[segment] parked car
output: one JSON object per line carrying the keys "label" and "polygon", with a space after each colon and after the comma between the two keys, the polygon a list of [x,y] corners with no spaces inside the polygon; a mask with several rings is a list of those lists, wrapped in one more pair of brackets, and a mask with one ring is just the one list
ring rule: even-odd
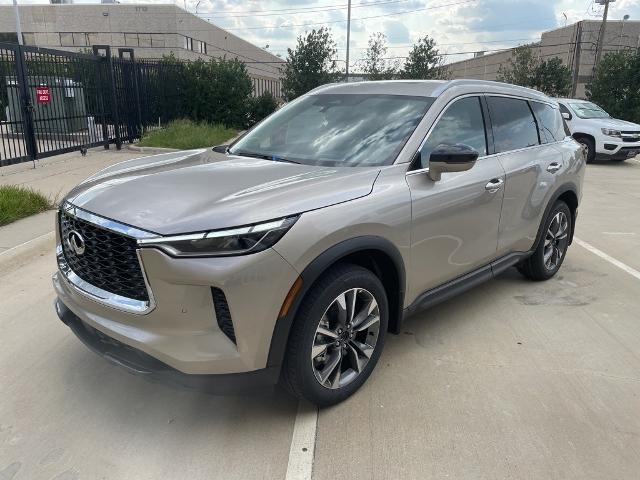
{"label": "parked car", "polygon": [[589,101],[559,98],[558,101],[562,114],[573,137],[584,146],[587,152],[587,163],[595,159],[604,160],[611,160],[620,162],[640,154],[640,125],[630,122],[613,118],[599,106]]}
{"label": "parked car", "polygon": [[366,381],[380,358],[387,333],[400,333],[405,317],[492,278],[513,265],[532,280],[547,280],[557,273],[571,244],[584,177],[585,151],[566,133],[557,103],[540,92],[493,82],[455,80],[451,81],[397,81],[339,84],[320,87],[281,108],[229,147],[164,154],[129,161],[110,167],[83,182],[66,196],[58,213],[57,272],[53,277],[58,315],[90,348],[114,362],[149,377],[215,391],[281,383],[294,395],[321,405],[335,404],[352,394]]}

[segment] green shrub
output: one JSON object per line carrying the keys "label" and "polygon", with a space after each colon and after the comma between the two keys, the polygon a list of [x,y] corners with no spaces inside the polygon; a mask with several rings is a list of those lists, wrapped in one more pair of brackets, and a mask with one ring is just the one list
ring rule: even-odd
{"label": "green shrub", "polygon": [[0,186],[0,226],[8,224],[22,218],[51,209],[53,205],[51,201],[40,193],[28,188],[11,185]]}
{"label": "green shrub", "polygon": [[274,96],[269,92],[266,92],[261,95],[256,97],[249,97],[248,102],[248,127],[258,122],[272,113],[278,108],[278,102]]}
{"label": "green shrub", "polygon": [[206,148],[221,144],[235,136],[237,131],[219,124],[211,124],[204,122],[197,123],[190,120],[177,120],[170,123],[165,128],[148,132],[143,137],[139,143],[140,146],[169,148],[183,149]]}

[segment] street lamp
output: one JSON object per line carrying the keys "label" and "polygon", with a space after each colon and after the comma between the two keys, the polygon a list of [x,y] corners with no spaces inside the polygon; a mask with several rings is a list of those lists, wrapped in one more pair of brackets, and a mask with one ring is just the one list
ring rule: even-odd
{"label": "street lamp", "polygon": [[620,34],[618,40],[618,46],[616,47],[616,51],[618,51],[621,45],[624,29],[625,23],[630,17],[631,16],[627,14],[625,15],[624,15],[621,23],[621,27]]}

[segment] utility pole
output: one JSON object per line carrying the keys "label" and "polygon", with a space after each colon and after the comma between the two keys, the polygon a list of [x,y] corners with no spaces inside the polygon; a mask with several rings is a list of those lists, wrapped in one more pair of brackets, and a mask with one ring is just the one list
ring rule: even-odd
{"label": "utility pole", "polygon": [[345,70],[346,74],[346,82],[349,82],[349,60],[350,38],[350,34],[351,12],[351,0],[348,0],[348,10],[347,29],[346,52],[346,66]]}
{"label": "utility pole", "polygon": [[597,68],[601,58],[604,45],[606,30],[608,14],[609,6],[610,3],[616,0],[596,0],[597,4],[604,5],[603,22],[600,29],[598,39],[596,53],[596,57],[594,67],[594,69]]}
{"label": "utility pole", "polygon": [[21,27],[20,15],[17,0],[13,0],[13,4],[15,13],[16,25],[16,32],[19,45],[23,45],[23,41]]}

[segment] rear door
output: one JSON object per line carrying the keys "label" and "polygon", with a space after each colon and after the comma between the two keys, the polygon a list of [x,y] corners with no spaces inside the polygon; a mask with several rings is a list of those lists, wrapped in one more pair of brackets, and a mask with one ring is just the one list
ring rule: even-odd
{"label": "rear door", "polygon": [[495,258],[498,234],[498,227],[503,195],[504,172],[500,163],[490,152],[486,129],[487,113],[482,107],[481,96],[473,95],[455,99],[447,105],[428,134],[421,148],[425,159],[437,145],[462,143],[471,146],[479,152],[480,156],[473,167],[465,172],[443,173],[440,181],[432,181],[427,174],[428,164],[415,165],[414,170],[407,172],[407,181],[411,190],[412,206],[411,259],[408,269],[410,294],[418,294],[435,287],[489,263]]}
{"label": "rear door", "polygon": [[[489,95],[486,97],[491,119],[495,150],[506,175],[504,198],[498,237],[498,255],[502,256],[511,252],[525,252],[532,248],[546,207],[551,193],[554,189],[556,176],[565,167],[561,151],[553,144],[557,142],[552,134],[558,127],[548,124],[546,129],[534,114],[534,108],[546,117],[545,104],[514,97]],[[551,113],[560,116],[559,111],[552,109]]]}

